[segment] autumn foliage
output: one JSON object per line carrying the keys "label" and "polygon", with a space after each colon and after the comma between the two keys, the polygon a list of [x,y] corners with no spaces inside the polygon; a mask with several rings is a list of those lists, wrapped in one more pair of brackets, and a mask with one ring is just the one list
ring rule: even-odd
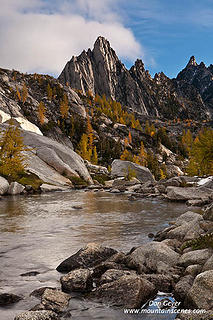
{"label": "autumn foliage", "polygon": [[44,103],[42,101],[39,103],[38,110],[38,118],[41,125],[43,125],[45,120],[45,115],[46,109]]}
{"label": "autumn foliage", "polygon": [[189,164],[187,168],[187,173],[190,175],[213,175],[213,129],[209,128],[204,128],[204,129],[200,131],[197,137],[192,142],[191,148],[189,150]]}
{"label": "autumn foliage", "polygon": [[0,174],[7,177],[14,179],[20,174],[24,173],[25,168],[26,164],[26,157],[23,153],[23,151],[27,151],[30,149],[24,145],[23,139],[21,135],[20,129],[12,124],[4,131],[1,131],[0,146]]}

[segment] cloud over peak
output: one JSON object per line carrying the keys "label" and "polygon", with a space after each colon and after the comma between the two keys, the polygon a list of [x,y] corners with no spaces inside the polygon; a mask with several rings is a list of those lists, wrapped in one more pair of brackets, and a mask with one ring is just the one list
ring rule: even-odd
{"label": "cloud over peak", "polygon": [[136,40],[131,30],[125,27],[115,8],[119,0],[79,0],[61,1],[57,0],[53,1],[37,0],[4,0],[1,4],[0,21],[0,40],[3,45],[0,52],[1,67],[17,69],[24,72],[38,72],[56,74],[60,73],[67,60],[71,59],[71,56],[80,54],[82,50],[92,46],[96,38],[100,35],[107,38],[120,57],[129,60],[133,60],[140,56],[144,56],[144,50]]}

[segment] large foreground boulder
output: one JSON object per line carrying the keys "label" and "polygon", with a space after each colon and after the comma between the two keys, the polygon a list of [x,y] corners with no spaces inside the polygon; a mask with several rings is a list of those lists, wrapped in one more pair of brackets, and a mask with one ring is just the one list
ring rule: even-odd
{"label": "large foreground boulder", "polygon": [[71,296],[65,293],[58,290],[47,288],[44,292],[41,299],[41,303],[43,307],[47,310],[49,310],[53,311],[57,313],[63,312],[63,311],[68,305],[69,301],[71,298]]}
{"label": "large foreground boulder", "polygon": [[182,242],[182,241],[186,241],[194,239],[198,237],[204,232],[200,225],[204,220],[202,216],[202,215],[199,214],[194,212],[188,211],[187,212],[178,217],[176,221],[173,224],[173,225],[158,233],[155,238],[159,241],[159,240],[168,239],[175,239]]}
{"label": "large foreground boulder", "polygon": [[155,181],[155,180],[149,169],[145,167],[139,165],[129,161],[124,161],[116,159],[112,163],[112,170],[111,172],[112,176],[117,177],[123,177],[127,176],[129,172],[132,172],[139,181],[140,179],[140,182],[144,183],[148,181],[152,181],[151,182]]}
{"label": "large foreground boulder", "polygon": [[61,277],[60,281],[62,286],[62,290],[66,292],[70,292],[74,291],[81,292],[86,292],[91,290],[93,286],[93,281],[91,273],[88,269],[77,269],[70,272],[66,275],[62,277]]}
{"label": "large foreground boulder", "polygon": [[4,178],[0,176],[0,195],[5,195],[3,194],[7,193],[8,189],[9,189],[9,185],[8,181]]}
{"label": "large foreground boulder", "polygon": [[196,250],[184,253],[181,257],[178,264],[186,268],[187,267],[190,265],[195,265],[197,264],[202,265],[210,258],[212,254],[212,250],[210,249],[203,249],[199,250]]}
{"label": "large foreground boulder", "polygon": [[193,307],[197,309],[200,309],[213,310],[213,270],[209,270],[199,274],[195,279],[193,284],[191,288],[188,293],[185,304],[188,306]]}
{"label": "large foreground boulder", "polygon": [[119,306],[126,308],[139,308],[143,304],[150,298],[155,296],[157,292],[154,285],[148,281],[144,279],[139,276],[133,275],[125,275],[118,279],[118,280],[103,284],[90,294],[89,297],[94,299],[100,302],[105,303],[112,306],[114,305]]}
{"label": "large foreground boulder", "polygon": [[145,271],[151,272],[162,273],[167,273],[170,268],[174,267],[177,263],[179,259],[179,254],[175,252],[172,248],[163,243],[159,242],[150,242],[139,247],[130,254],[128,258],[129,258],[128,265],[130,268],[134,268],[141,273]]}
{"label": "large foreground boulder", "polygon": [[195,200],[200,199],[204,201],[210,201],[213,196],[213,191],[212,189],[196,187],[185,188],[181,187],[176,187],[170,186],[168,187],[167,188],[167,199],[171,200],[172,201],[180,201]]}
{"label": "large foreground boulder", "polygon": [[7,193],[11,195],[16,195],[20,194],[24,191],[25,187],[17,182],[12,182],[10,185]]}
{"label": "large foreground boulder", "polygon": [[65,260],[55,269],[60,272],[69,272],[72,270],[80,268],[87,268],[95,266],[111,257],[113,254],[117,253],[117,251],[111,248],[103,247],[99,245],[93,244],[95,243],[91,243],[86,246],[86,247],[81,249],[76,253]]}
{"label": "large foreground boulder", "polygon": [[188,293],[192,285],[194,280],[193,276],[189,275],[187,275],[183,277],[175,284],[174,291],[174,296],[177,301],[182,302],[185,300],[186,296]]}

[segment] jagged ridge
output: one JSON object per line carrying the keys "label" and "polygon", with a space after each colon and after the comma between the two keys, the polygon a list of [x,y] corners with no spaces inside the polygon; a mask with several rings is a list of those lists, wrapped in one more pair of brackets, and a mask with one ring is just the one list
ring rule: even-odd
{"label": "jagged ridge", "polygon": [[63,83],[69,83],[73,88],[81,90],[85,94],[88,90],[94,94],[105,95],[120,102],[130,110],[143,115],[171,118],[180,117],[180,118],[207,119],[211,118],[213,95],[213,66],[206,68],[204,63],[197,64],[193,55],[185,69],[180,73],[176,79],[170,79],[162,72],[157,74],[152,78],[149,71],[145,70],[143,62],[138,59],[129,71],[119,59],[107,40],[99,36],[94,45],[93,50],[83,51],[78,57],[74,57],[67,63],[58,79]]}

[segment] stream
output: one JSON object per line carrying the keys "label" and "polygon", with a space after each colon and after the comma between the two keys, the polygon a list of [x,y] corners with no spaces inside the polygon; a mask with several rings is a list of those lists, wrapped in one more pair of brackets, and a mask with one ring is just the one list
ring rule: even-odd
{"label": "stream", "polygon": [[[168,223],[187,210],[185,204],[168,202],[160,200],[144,199],[130,202],[126,194],[113,194],[105,192],[79,191],[71,191],[28,196],[12,196],[3,198],[0,202],[0,292],[12,293],[24,296],[24,299],[17,303],[0,309],[0,320],[13,320],[16,315],[31,308],[40,302],[34,297],[29,297],[30,293],[35,289],[45,286],[60,287],[60,275],[55,269],[61,261],[73,254],[88,243],[93,242],[114,248],[127,253],[133,247],[151,241],[148,237],[148,233],[155,233],[168,225]],[[122,319],[150,319],[155,320],[157,315],[125,315],[121,309],[112,308],[92,302],[88,302],[79,297],[75,297],[70,300],[71,319],[77,320],[96,319],[113,320]],[[21,276],[21,274],[33,271],[39,272],[38,276]],[[174,319],[174,315],[160,316],[157,319]],[[83,208],[76,210],[75,206]]]}

